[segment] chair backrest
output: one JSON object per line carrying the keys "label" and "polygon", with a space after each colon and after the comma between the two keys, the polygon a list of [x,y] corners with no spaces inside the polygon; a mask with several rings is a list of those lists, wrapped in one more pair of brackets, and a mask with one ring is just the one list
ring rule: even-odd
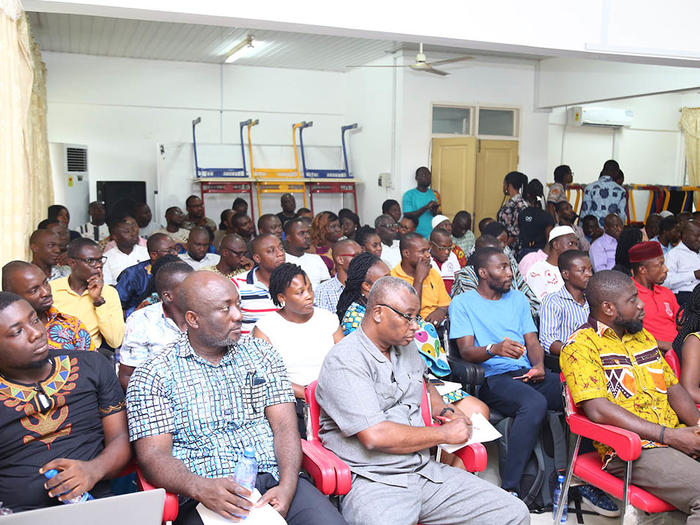
{"label": "chair backrest", "polygon": [[678,356],[672,348],[665,353],[664,357],[670,367],[678,379],[679,378],[681,373],[680,366],[680,362]]}
{"label": "chair backrest", "polygon": [[562,390],[562,394],[564,397],[564,404],[565,414],[567,418],[571,415],[575,414],[582,415],[578,408],[574,402],[567,384],[564,374],[560,372],[560,379],[563,387]]}

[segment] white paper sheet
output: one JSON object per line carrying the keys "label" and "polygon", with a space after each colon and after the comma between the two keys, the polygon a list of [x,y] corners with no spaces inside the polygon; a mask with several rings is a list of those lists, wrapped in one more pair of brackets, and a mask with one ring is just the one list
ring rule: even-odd
{"label": "white paper sheet", "polygon": [[492,425],[489,422],[482,414],[477,413],[471,416],[472,428],[472,435],[468,442],[460,444],[440,444],[439,447],[444,451],[448,453],[453,453],[465,446],[474,443],[482,443],[492,441],[501,437],[500,432]]}
{"label": "white paper sheet", "polygon": [[[270,505],[268,504],[262,507],[252,509],[247,518],[240,523],[247,525],[284,525],[288,522]],[[227,525],[233,522],[221,516],[215,512],[209,509],[201,503],[196,508],[204,525]],[[250,500],[256,503],[261,496],[257,489],[255,489]]]}

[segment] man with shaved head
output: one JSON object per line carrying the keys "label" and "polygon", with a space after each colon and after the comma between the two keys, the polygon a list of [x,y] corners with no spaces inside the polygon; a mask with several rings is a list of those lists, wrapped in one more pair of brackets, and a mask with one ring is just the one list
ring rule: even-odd
{"label": "man with shaved head", "polygon": [[213,271],[231,279],[240,274],[248,270],[253,266],[253,262],[247,257],[247,249],[245,241],[238,234],[228,234],[223,237],[219,247],[220,259],[217,264],[201,268],[204,270]]}
{"label": "man with shaved head", "polygon": [[605,233],[591,244],[589,252],[590,258],[594,271],[598,271],[612,269],[615,264],[615,255],[617,247],[617,240],[623,228],[623,223],[619,216],[611,213],[605,217],[603,224]]}
{"label": "man with shaved head", "polygon": [[61,245],[59,235],[52,231],[47,229],[39,229],[32,233],[29,242],[32,255],[32,263],[41,269],[45,274],[49,280],[53,280],[70,275],[70,267],[58,265],[58,260],[61,253]]}
{"label": "man with shaved head", "polygon": [[[585,293],[590,306],[590,320],[576,332],[561,351],[560,364],[573,400],[593,422],[620,427],[638,434],[642,441],[641,456],[632,462],[630,482],[650,492],[688,515],[687,523],[700,523],[700,464],[694,458],[700,455],[700,412],[684,387],[680,385],[659,350],[656,340],[643,326],[644,306],[633,280],[625,274],[614,271],[602,271],[593,275],[589,281]],[[595,444],[608,472],[623,479],[626,464],[607,445]]]}
{"label": "man with shaved head", "polygon": [[681,240],[678,245],[669,250],[665,260],[668,270],[668,274],[663,284],[676,295],[679,305],[683,306],[688,300],[694,288],[700,281],[700,222],[690,220],[683,229]]}
{"label": "man with shaved head", "polygon": [[282,241],[283,235],[283,228],[282,223],[277,215],[271,214],[265,214],[260,216],[258,220],[258,230],[260,234],[266,233],[270,233],[276,235]]}
{"label": "man with shaved head", "polygon": [[121,348],[116,353],[116,358],[119,363],[119,380],[125,391],[134,369],[148,360],[178,339],[182,332],[186,331],[186,324],[184,320],[184,312],[180,310],[177,295],[180,285],[188,275],[194,271],[189,265],[176,259],[176,262],[167,263],[161,267],[156,275],[155,287],[161,302],[147,306],[136,311],[126,320],[124,338]]}
{"label": "man with shaved head", "polygon": [[[319,376],[316,397],[322,409],[319,435],[324,445],[349,465],[353,475],[351,490],[341,501],[343,516],[352,524],[363,525],[433,523],[446,524],[480,523],[519,524],[529,523],[528,511],[523,503],[490,483],[464,471],[435,461],[430,457],[429,448],[445,443],[464,443],[471,436],[471,422],[454,404],[446,405],[432,383],[422,381],[428,370],[416,347],[414,336],[420,326],[417,321],[421,303],[416,290],[402,279],[387,276],[377,280],[370,290],[366,312],[360,326],[333,347],[326,357]],[[442,422],[441,426],[425,427],[421,413],[424,383],[427,387],[432,417]]]}
{"label": "man with shaved head", "polygon": [[218,264],[221,256],[208,252],[211,240],[209,230],[203,227],[193,227],[190,231],[188,239],[188,248],[186,253],[179,255],[182,260],[191,266],[195,270],[199,270],[214,265]]}
{"label": "man with shaved head", "polygon": [[76,317],[60,312],[53,304],[53,298],[49,282],[44,272],[35,265],[21,261],[11,261],[2,268],[2,291],[15,293],[27,301],[37,313],[39,319],[47,329],[49,347],[70,350],[95,350],[94,341],[83,322]]}
{"label": "man with shaved head", "polygon": [[332,278],[320,284],[314,292],[314,305],[336,313],[338,301],[345,287],[348,268],[352,259],[363,251],[362,247],[358,243],[353,240],[347,239],[343,239],[338,241],[334,247],[333,254],[333,259],[336,270],[336,275]]}
{"label": "man with shaved head", "polygon": [[202,271],[190,274],[181,284],[177,294],[178,308],[183,312],[187,330],[170,346],[136,369],[132,375],[127,392],[129,429],[141,469],[150,482],[182,497],[177,523],[202,524],[196,507],[200,503],[227,519],[246,517],[253,505],[248,499],[250,491],[231,480],[245,447],[254,448],[259,470],[255,487],[262,495],[262,503],[270,503],[290,524],[339,525],[346,523],[328,500],[305,480],[299,478],[302,454],[296,420],[294,395],[282,359],[276,350],[264,340],[241,336],[242,317],[237,289],[231,280],[215,273]]}

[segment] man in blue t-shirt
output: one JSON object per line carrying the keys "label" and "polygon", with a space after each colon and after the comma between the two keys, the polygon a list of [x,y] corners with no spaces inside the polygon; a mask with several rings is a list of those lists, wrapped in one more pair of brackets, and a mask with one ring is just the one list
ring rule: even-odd
{"label": "man in blue t-shirt", "polygon": [[440,212],[439,198],[436,192],[430,188],[431,182],[431,171],[426,167],[421,167],[417,169],[415,177],[417,186],[416,188],[406,191],[403,196],[403,204],[404,216],[417,220],[418,224],[416,232],[428,239],[432,230],[432,218]]}
{"label": "man in blue t-shirt", "polygon": [[511,290],[512,272],[508,258],[497,248],[485,247],[475,252],[472,259],[479,282],[477,288],[454,297],[449,307],[450,327],[450,339],[456,339],[461,357],[471,362],[483,364],[486,378],[480,392],[480,398],[492,408],[506,416],[514,418],[508,445],[508,450],[500,486],[507,491],[518,493],[523,471],[540,433],[540,426],[547,410],[563,410],[559,378],[543,367],[544,352],[539,342],[527,299],[520,291]]}

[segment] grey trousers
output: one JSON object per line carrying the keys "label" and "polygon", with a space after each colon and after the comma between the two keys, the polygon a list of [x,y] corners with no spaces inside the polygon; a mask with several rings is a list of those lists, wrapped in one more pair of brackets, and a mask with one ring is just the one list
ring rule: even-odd
{"label": "grey trousers", "polygon": [[352,488],[342,501],[342,515],[350,525],[414,525],[418,523],[428,525],[447,525],[470,524],[487,525],[530,524],[529,511],[523,502],[494,485],[460,469],[440,464],[443,471],[444,483],[434,483],[418,474],[409,474],[408,488],[398,487],[375,482],[359,476],[353,476]]}
{"label": "grey trousers", "polygon": [[[642,449],[640,457],[632,463],[631,483],[644,489],[689,515],[686,521],[687,525],[700,525],[700,463],[678,450],[669,447],[665,448]],[[607,471],[617,477],[624,478],[624,462],[616,457],[608,463]]]}

